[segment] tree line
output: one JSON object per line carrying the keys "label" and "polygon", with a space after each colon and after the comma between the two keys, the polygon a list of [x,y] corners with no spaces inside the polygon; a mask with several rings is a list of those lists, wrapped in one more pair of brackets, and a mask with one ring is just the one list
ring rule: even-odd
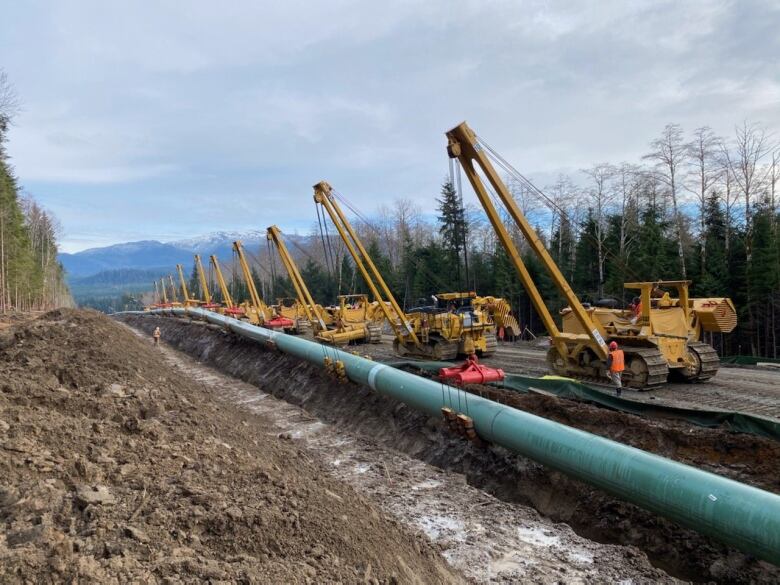
{"label": "tree line", "polygon": [[[507,186],[581,300],[589,303],[610,297],[626,307],[635,293],[622,287],[624,282],[690,279],[693,296],[730,297],[738,309],[739,325],[735,332],[711,340],[721,353],[777,357],[780,295],[780,246],[777,189],[780,176],[780,152],[766,129],[744,122],[729,139],[717,136],[710,128],[698,128],[687,136],[678,124],[670,124],[648,145],[647,154],[635,163],[597,163],[573,175],[562,175],[544,189],[546,201],[521,182],[506,176]],[[457,171],[446,178],[438,195],[437,218],[427,217],[413,201],[401,198],[370,217],[361,217],[354,225],[397,299],[406,309],[430,302],[430,296],[442,291],[465,290],[508,298],[522,326],[537,335],[545,331],[508,258],[481,209],[464,205]],[[309,242],[292,249],[314,298],[323,303],[334,303],[338,294],[369,292],[334,229],[314,224]],[[293,296],[294,290],[273,250],[256,250],[253,264],[257,286],[267,300]],[[517,228],[508,229],[549,308],[555,313],[565,306],[543,265],[533,256]],[[241,299],[241,275],[226,258],[231,283]],[[199,290],[194,277],[190,287]]]}
{"label": "tree line", "polygon": [[5,73],[0,69],[0,313],[16,310],[47,310],[55,307],[72,305],[72,300],[65,281],[63,269],[57,259],[57,240],[59,225],[55,218],[41,207],[30,195],[22,194],[7,155],[6,146],[7,135],[13,116],[18,109],[18,98]]}

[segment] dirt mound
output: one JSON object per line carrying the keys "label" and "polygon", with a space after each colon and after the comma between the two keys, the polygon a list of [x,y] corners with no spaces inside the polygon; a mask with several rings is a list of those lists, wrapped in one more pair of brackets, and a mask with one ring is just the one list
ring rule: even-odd
{"label": "dirt mound", "polygon": [[173,376],[152,347],[106,317],[91,311],[60,310],[0,333],[0,582],[214,582],[445,582],[459,581],[426,539],[408,533],[344,485],[326,476],[320,466],[288,439],[264,434],[264,419],[215,402],[193,381]]}

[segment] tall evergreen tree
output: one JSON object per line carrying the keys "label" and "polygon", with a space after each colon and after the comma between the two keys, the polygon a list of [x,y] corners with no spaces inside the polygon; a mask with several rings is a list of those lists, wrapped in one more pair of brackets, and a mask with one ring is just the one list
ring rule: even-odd
{"label": "tall evergreen tree", "polygon": [[460,198],[451,181],[447,180],[443,184],[441,190],[441,198],[437,199],[439,212],[438,219],[440,225],[439,232],[442,238],[442,245],[446,255],[446,264],[443,268],[449,274],[453,274],[456,279],[457,288],[461,288],[463,284],[462,275],[462,254],[465,249],[467,238],[467,224],[465,214]]}
{"label": "tall evergreen tree", "polygon": [[198,273],[197,265],[193,260],[193,264],[188,284],[189,294],[191,298],[200,300],[204,300],[203,290],[202,292]]}
{"label": "tall evergreen tree", "polygon": [[636,253],[631,267],[634,273],[642,280],[649,281],[667,279],[675,279],[680,277],[680,267],[677,252],[678,244],[675,238],[669,237],[668,232],[671,226],[663,217],[659,208],[655,203],[649,202],[642,213],[642,223]]}

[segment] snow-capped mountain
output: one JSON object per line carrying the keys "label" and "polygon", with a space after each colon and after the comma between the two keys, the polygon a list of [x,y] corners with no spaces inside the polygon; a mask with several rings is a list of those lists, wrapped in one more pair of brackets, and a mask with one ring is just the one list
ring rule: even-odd
{"label": "snow-capped mountain", "polygon": [[[117,289],[127,286],[136,285],[138,280],[149,279],[149,273],[165,274],[174,272],[176,264],[184,264],[188,273],[192,266],[194,254],[199,254],[206,259],[212,254],[225,261],[232,259],[232,243],[239,239],[248,251],[254,254],[267,245],[266,232],[262,230],[244,231],[222,231],[189,238],[166,242],[150,240],[123,243],[99,248],[93,248],[72,254],[62,253],[59,258],[67,273],[68,280],[74,288],[77,297],[86,297],[104,289],[108,281]],[[292,253],[296,254],[295,245],[304,245],[310,237],[286,234],[287,243],[294,245]]]}
{"label": "snow-capped mountain", "polygon": [[220,231],[200,236],[168,242],[169,244],[179,248],[190,250],[197,253],[202,253],[224,247],[226,244],[231,246],[233,241],[239,240],[245,245],[253,245],[265,242],[267,233],[263,230],[250,230],[245,232],[231,231]]}

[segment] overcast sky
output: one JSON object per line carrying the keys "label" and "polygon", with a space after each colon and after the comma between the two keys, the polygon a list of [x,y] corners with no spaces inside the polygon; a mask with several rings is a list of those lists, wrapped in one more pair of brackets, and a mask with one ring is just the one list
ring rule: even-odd
{"label": "overcast sky", "polygon": [[671,1],[469,2],[431,0],[412,2],[309,1],[261,2],[113,2],[99,1],[6,2],[0,19],[0,61],[24,103],[10,136],[9,151],[22,185],[61,219],[65,251],[139,239],[168,240],[220,230],[262,229],[275,222],[287,231],[308,230],[315,218],[311,185],[325,178],[367,213],[398,196],[412,198],[430,212],[448,166],[443,132],[464,119],[519,170],[543,183],[560,170],[575,171],[594,162],[636,160],[667,122],[679,122],[687,131],[705,124],[726,135],[745,118],[777,130],[780,120],[780,1]]}

